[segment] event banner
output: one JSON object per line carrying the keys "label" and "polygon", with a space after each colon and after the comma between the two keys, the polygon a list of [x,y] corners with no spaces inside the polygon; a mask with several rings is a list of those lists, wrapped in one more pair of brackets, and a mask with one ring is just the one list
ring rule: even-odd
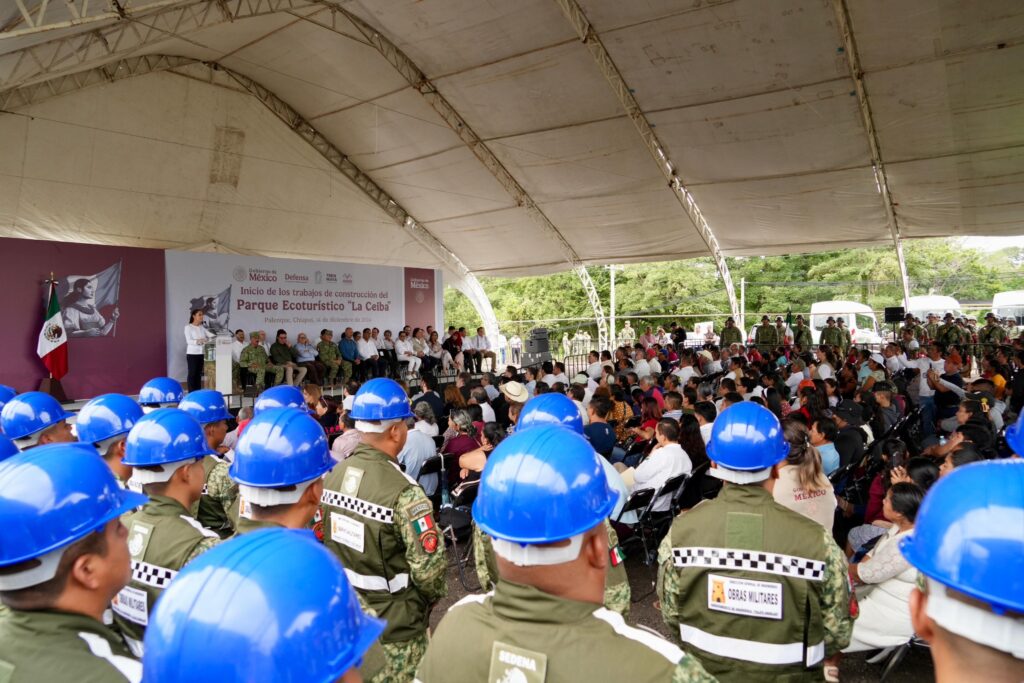
{"label": "event banner", "polygon": [[277,329],[285,329],[292,344],[300,332],[306,334],[315,345],[323,328],[334,330],[336,342],[346,327],[357,329],[376,327],[396,333],[405,324],[422,327],[439,324],[443,295],[440,272],[432,270],[358,264],[284,259],[242,255],[167,251],[165,255],[167,360],[170,376],[183,379],[186,374],[184,330],[191,310],[204,310],[204,324],[212,333],[244,331],[247,343],[250,331],[265,331],[268,343],[273,343]]}
{"label": "event banner", "polygon": [[13,352],[0,355],[0,384],[10,384],[20,391],[36,390],[47,372],[35,351],[44,316],[49,288],[46,282],[53,273],[68,341],[69,371],[61,382],[68,398],[79,399],[109,392],[136,394],[144,381],[164,373],[166,353],[164,335],[165,323],[163,306],[164,252],[160,250],[0,238],[0,262],[10,315],[7,333]]}

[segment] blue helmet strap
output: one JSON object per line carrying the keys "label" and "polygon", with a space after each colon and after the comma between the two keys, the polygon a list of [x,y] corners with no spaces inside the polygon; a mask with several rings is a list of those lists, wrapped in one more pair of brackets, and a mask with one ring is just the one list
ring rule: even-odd
{"label": "blue helmet strap", "polygon": [[1018,614],[1006,614],[977,600],[962,596],[934,579],[928,577],[927,582],[928,590],[927,615],[941,627],[955,634],[977,643],[985,645],[1010,654],[1019,659],[1024,659],[1024,617]]}
{"label": "blue helmet strap", "polygon": [[518,566],[542,566],[562,564],[576,560],[579,556],[585,534],[576,535],[568,539],[569,543],[565,545],[555,545],[547,544],[543,545],[521,544],[517,542],[494,538],[492,544],[496,554],[506,560]]}

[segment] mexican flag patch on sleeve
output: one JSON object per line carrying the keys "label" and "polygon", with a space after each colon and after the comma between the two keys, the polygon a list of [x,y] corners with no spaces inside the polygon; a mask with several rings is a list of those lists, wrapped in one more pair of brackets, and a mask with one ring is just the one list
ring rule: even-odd
{"label": "mexican flag patch on sleeve", "polygon": [[612,567],[617,566],[623,563],[625,559],[625,555],[620,546],[616,546],[610,550],[610,558]]}
{"label": "mexican flag patch on sleeve", "polygon": [[414,529],[417,534],[422,534],[436,528],[432,519],[432,515],[428,514],[427,515],[412,522]]}

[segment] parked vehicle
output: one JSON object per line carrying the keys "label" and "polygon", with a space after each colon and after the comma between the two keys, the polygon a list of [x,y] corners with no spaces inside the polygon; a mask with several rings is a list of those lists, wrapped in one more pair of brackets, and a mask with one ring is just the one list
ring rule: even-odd
{"label": "parked vehicle", "polygon": [[875,313],[871,308],[858,302],[838,300],[813,303],[811,309],[811,317],[810,326],[812,330],[812,337],[815,344],[819,343],[821,331],[827,327],[827,317],[842,317],[851,334],[854,344],[882,344]]}
{"label": "parked vehicle", "polygon": [[1018,327],[1024,326],[1024,290],[1017,290],[1013,291],[1000,292],[994,295],[992,305],[992,309],[995,314],[1000,317],[1010,317],[1015,319]]}
{"label": "parked vehicle", "polygon": [[926,318],[929,313],[937,315],[941,319],[947,311],[958,317],[963,315],[960,304],[955,298],[941,295],[926,295],[910,297],[910,307],[908,311],[923,323],[927,322]]}

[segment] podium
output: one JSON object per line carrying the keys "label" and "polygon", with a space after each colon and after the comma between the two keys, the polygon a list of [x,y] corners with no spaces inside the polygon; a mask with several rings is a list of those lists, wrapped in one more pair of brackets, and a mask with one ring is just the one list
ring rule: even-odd
{"label": "podium", "polygon": [[233,362],[232,351],[234,338],[229,334],[225,332],[219,334],[211,341],[206,343],[204,347],[204,387],[213,388],[225,395],[233,393],[234,389],[232,378],[233,372]]}

